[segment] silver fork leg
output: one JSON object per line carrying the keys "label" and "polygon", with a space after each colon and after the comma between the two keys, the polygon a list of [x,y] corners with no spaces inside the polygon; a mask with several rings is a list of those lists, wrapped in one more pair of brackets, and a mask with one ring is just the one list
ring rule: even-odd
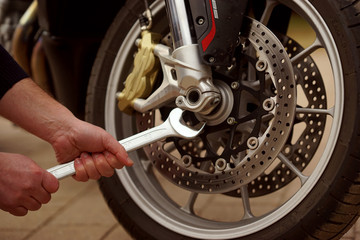
{"label": "silver fork leg", "polygon": [[166,0],[167,12],[170,23],[171,33],[172,33],[174,49],[184,46],[195,44],[196,42],[192,34],[190,29],[190,25],[187,14],[184,0]]}
{"label": "silver fork leg", "polygon": [[180,108],[204,115],[210,114],[215,107],[220,103],[221,98],[219,90],[214,85],[212,81],[212,75],[211,68],[203,63],[200,58],[198,46],[194,35],[191,31],[190,24],[184,0],[165,0],[167,9],[168,18],[170,22],[170,27],[173,39],[173,44],[174,50],[172,56],[182,64],[175,64],[176,73],[178,85],[181,90],[180,95],[176,100],[176,105]]}

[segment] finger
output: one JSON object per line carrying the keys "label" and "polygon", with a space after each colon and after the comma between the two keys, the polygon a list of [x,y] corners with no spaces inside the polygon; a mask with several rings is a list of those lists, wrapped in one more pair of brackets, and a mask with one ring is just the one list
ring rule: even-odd
{"label": "finger", "polygon": [[49,193],[54,193],[58,190],[59,186],[59,182],[56,178],[55,176],[50,173],[46,171],[45,170],[43,176],[42,181],[42,185],[45,190]]}
{"label": "finger", "polygon": [[111,136],[107,142],[105,144],[106,149],[111,153],[115,155],[117,159],[121,161],[124,165],[128,166],[132,166],[133,165],[133,161],[129,158],[127,153],[123,146],[110,135]]}
{"label": "finger", "polygon": [[97,169],[102,176],[109,177],[113,175],[114,171],[114,170],[109,164],[106,159],[104,155],[100,153],[94,153],[93,156],[94,162]]}
{"label": "finger", "polygon": [[123,163],[116,158],[116,156],[111,153],[107,151],[105,151],[104,153],[103,151],[104,157],[105,155],[106,160],[111,167],[117,169],[121,169],[124,165],[124,163]]}
{"label": "finger", "polygon": [[32,196],[38,201],[42,204],[44,204],[48,203],[51,199],[51,194],[46,190],[44,189],[46,188],[37,188],[37,189],[33,191]]}
{"label": "finger", "polygon": [[89,177],[84,166],[82,162],[78,157],[76,160],[75,158],[74,164],[76,172],[76,175],[73,176],[74,179],[78,181],[84,182],[88,181]]}
{"label": "finger", "polygon": [[89,176],[90,179],[93,179],[98,180],[101,176],[96,167],[93,159],[90,155],[86,153],[82,153],[81,155],[81,159],[82,163],[84,166],[88,176]]}
{"label": "finger", "polygon": [[35,211],[41,208],[42,204],[33,197],[28,197],[24,202],[23,200],[23,204],[25,208],[31,211]]}
{"label": "finger", "polygon": [[27,209],[24,207],[19,207],[12,209],[8,211],[11,214],[15,216],[24,216],[28,213],[28,209]]}

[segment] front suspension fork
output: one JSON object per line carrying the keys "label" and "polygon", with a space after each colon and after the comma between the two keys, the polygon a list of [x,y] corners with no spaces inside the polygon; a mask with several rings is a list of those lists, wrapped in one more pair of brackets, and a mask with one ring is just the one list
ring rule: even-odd
{"label": "front suspension fork", "polygon": [[[124,112],[131,113],[133,109],[139,112],[145,112],[168,104],[174,101],[178,107],[196,113],[201,116],[209,116],[215,114],[214,109],[220,104],[224,105],[224,92],[218,85],[213,83],[211,66],[223,65],[230,66],[232,57],[238,37],[241,21],[235,21],[242,18],[241,11],[230,11],[233,6],[237,9],[245,9],[238,6],[239,0],[223,0],[220,7],[225,12],[217,13],[209,17],[207,13],[215,11],[217,0],[203,0],[207,5],[206,10],[199,0],[192,2],[185,0],[165,0],[166,8],[172,36],[173,48],[160,43],[160,37],[155,33],[150,32],[151,24],[146,25],[146,19],[142,21],[141,32],[142,38],[137,41],[138,51],[134,60],[134,68],[125,81],[125,87],[123,91],[117,94],[119,109]],[[153,92],[152,90],[161,66],[163,74],[163,83]],[[214,31],[216,20],[217,24],[216,37]],[[151,16],[148,8],[145,15]],[[204,26],[210,26],[208,33]],[[245,0],[239,2],[245,6]],[[205,40],[200,37],[205,35]],[[211,40],[216,38],[216,42]]]}
{"label": "front suspension fork", "polygon": [[172,57],[181,62],[183,64],[176,64],[175,67],[177,82],[180,89],[180,94],[176,99],[176,105],[181,108],[204,115],[210,114],[215,107],[221,102],[221,96],[219,90],[213,85],[211,67],[203,63],[199,53],[199,49],[194,32],[192,30],[192,22],[188,14],[186,3],[184,0],[165,0],[173,43],[173,49]]}

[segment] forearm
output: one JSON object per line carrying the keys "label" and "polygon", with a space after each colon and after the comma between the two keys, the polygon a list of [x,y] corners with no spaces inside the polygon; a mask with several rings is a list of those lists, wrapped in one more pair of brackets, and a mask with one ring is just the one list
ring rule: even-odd
{"label": "forearm", "polygon": [[129,166],[133,165],[126,152],[119,142],[103,129],[78,119],[66,108],[48,95],[35,84],[31,79],[27,78],[13,85],[0,100],[0,114],[17,124],[26,130],[43,139],[51,144],[55,151],[57,160],[61,163],[67,162],[78,157],[83,153],[92,153],[90,154],[83,154],[81,160],[78,160],[76,166],[76,175],[77,180],[98,179],[99,175],[106,176],[110,176],[109,173],[113,174],[113,168],[121,169],[124,165]]}
{"label": "forearm", "polygon": [[6,93],[0,100],[0,114],[33,134],[49,142],[52,142],[54,136],[60,129],[64,130],[60,132],[67,132],[67,128],[71,127],[71,121],[75,121],[76,119],[70,111],[55,100],[37,86],[31,79],[27,78],[17,83],[9,90]]}

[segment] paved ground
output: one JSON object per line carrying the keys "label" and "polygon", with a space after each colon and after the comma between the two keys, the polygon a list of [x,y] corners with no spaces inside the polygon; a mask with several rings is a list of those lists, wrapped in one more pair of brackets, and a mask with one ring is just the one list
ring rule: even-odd
{"label": "paved ground", "polygon": [[[53,197],[50,203],[42,207],[39,211],[30,213],[24,217],[14,217],[7,213],[0,211],[0,240],[42,240],[46,239],[57,240],[71,239],[82,240],[113,240],[117,239],[127,240],[131,238],[117,222],[105,203],[95,181],[90,181],[86,183],[79,183],[70,178],[61,181],[60,189]],[[27,155],[39,163],[43,168],[48,168],[56,164],[54,155],[50,145],[43,141],[29,134],[0,117],[0,127],[1,131],[0,146],[0,151],[4,151],[21,153]],[[360,239],[360,221],[341,239],[344,240],[353,240]]]}

